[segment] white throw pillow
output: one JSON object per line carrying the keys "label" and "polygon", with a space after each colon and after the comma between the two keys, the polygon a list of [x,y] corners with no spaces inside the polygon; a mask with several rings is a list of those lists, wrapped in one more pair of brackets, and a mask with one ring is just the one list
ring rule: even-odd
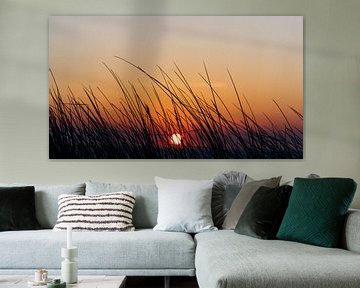
{"label": "white throw pillow", "polygon": [[217,230],[213,222],[211,212],[211,204],[213,180],[184,180],[166,179],[158,177],[155,177],[155,182],[158,189],[158,211],[157,224],[154,228],[154,230],[183,232],[194,233]]}
{"label": "white throw pillow", "polygon": [[135,198],[133,192],[123,191],[122,192],[108,193],[99,195],[85,196],[70,195],[64,194],[59,196],[58,202],[59,208],[58,219],[54,229],[55,231],[66,230],[68,225],[72,226],[73,231],[133,231],[134,227],[132,221],[132,213],[135,202]]}

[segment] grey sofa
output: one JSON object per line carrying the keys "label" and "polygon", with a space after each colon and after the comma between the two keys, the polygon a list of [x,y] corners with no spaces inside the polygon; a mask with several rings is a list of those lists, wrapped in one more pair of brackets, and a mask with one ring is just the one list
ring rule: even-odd
{"label": "grey sofa", "polygon": [[[61,248],[66,246],[66,232],[58,232],[51,229],[55,224],[57,217],[57,197],[62,194],[91,195],[119,191],[133,191],[136,196],[136,202],[133,213],[133,221],[136,231],[130,232],[73,232],[73,244],[78,247],[78,256],[77,260],[80,274],[160,276],[194,276],[195,244],[191,235],[184,233],[161,232],[152,230],[157,221],[157,189],[155,185],[131,185],[88,182],[83,184],[67,185],[35,185],[35,197],[36,215],[43,229],[39,230],[0,232],[0,275],[33,273],[35,269],[46,268],[53,275],[59,275],[62,259],[60,254]],[[12,184],[0,183],[0,186],[20,186],[25,184]]]}
{"label": "grey sofa", "polygon": [[331,249],[291,242],[275,240],[261,240],[237,234],[229,230],[223,230],[201,233],[194,236],[186,233],[153,231],[157,218],[157,191],[155,185],[131,185],[89,182],[85,184],[53,186],[36,185],[35,201],[38,219],[44,229],[33,231],[18,231],[0,232],[0,275],[33,273],[34,269],[47,268],[51,275],[59,274],[61,262],[60,249],[66,245],[66,232],[55,232],[50,229],[56,222],[57,206],[57,197],[63,193],[91,195],[124,190],[133,191],[137,197],[133,215],[133,221],[136,228],[135,232],[73,232],[73,242],[78,248],[79,255],[77,259],[79,268],[79,274],[93,274],[147,276],[166,276],[165,286],[169,285],[168,276],[196,276],[200,288],[269,287],[360,287],[360,211],[350,211],[345,222],[343,249]]}

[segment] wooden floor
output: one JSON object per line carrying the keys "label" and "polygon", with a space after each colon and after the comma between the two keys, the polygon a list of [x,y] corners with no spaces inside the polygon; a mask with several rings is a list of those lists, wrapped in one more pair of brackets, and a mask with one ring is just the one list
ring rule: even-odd
{"label": "wooden floor", "polygon": [[[164,286],[164,277],[134,277],[128,276],[126,282],[126,288],[140,287],[143,288],[163,288]],[[198,288],[197,282],[195,277],[171,277],[170,280],[170,287],[173,288]]]}

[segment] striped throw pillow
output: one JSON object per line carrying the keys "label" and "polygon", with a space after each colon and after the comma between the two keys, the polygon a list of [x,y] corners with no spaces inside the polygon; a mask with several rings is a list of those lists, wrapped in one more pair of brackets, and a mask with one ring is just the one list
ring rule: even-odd
{"label": "striped throw pillow", "polygon": [[59,196],[58,201],[58,217],[57,222],[54,228],[55,231],[66,230],[68,225],[72,226],[73,231],[133,231],[134,227],[132,221],[132,213],[135,202],[135,197],[133,192],[123,191],[121,192],[107,193],[99,195],[86,196],[70,195],[64,194]]}

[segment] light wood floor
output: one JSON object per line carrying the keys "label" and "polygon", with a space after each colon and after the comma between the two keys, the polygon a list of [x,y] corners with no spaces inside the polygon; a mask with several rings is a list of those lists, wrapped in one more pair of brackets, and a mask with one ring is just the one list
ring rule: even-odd
{"label": "light wood floor", "polygon": [[[163,288],[164,286],[164,277],[133,277],[129,276],[127,277],[126,286],[128,288],[133,288],[137,287],[146,288]],[[170,283],[170,287],[173,288],[198,288],[197,282],[195,277],[171,277]]]}

